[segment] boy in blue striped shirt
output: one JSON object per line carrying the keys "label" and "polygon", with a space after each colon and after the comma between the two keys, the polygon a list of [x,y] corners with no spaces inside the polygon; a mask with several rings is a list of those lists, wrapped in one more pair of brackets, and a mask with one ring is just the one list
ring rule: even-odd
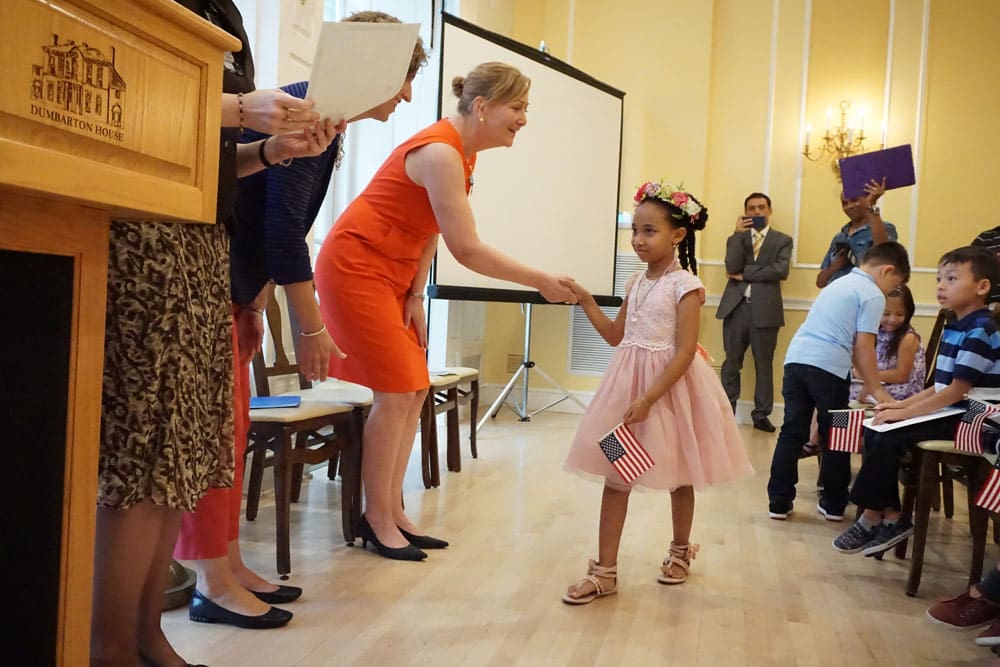
{"label": "boy in blue striped shirt", "polygon": [[[935,366],[934,386],[902,401],[878,405],[874,424],[905,420],[924,415],[959,402],[967,395],[981,400],[1000,401],[1000,328],[993,314],[986,306],[993,288],[998,282],[998,263],[993,253],[982,247],[967,246],[946,253],[939,262],[937,276],[937,299],[942,308],[953,311],[955,318],[944,328]],[[897,478],[900,457],[922,440],[953,439],[961,413],[885,432],[865,431],[865,457],[852,489],[850,500],[865,510],[857,521],[833,542],[834,549],[844,553],[862,552],[867,556],[879,555],[911,535],[914,529],[907,516],[902,518]]]}

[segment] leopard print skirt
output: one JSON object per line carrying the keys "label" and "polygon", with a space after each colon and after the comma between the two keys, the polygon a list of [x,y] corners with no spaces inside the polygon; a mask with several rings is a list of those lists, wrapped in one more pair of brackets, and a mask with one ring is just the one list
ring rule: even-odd
{"label": "leopard print skirt", "polygon": [[110,242],[98,505],[124,509],[147,499],[158,505],[191,512],[208,487],[230,487],[233,482],[233,365],[228,247],[228,237],[222,225],[113,222]]}

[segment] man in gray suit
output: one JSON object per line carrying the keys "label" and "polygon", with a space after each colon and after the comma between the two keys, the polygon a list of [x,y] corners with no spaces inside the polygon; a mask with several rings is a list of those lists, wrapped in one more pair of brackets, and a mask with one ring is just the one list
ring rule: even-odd
{"label": "man in gray suit", "polygon": [[723,340],[726,358],[721,368],[721,381],[735,411],[741,388],[741,373],[745,352],[749,346],[754,358],[756,378],[753,409],[751,413],[754,428],[773,433],[776,427],[767,419],[773,407],[773,378],[772,363],[779,328],[784,325],[783,305],[779,282],[788,278],[793,242],[791,237],[770,227],[771,200],[765,193],[753,192],[744,201],[744,215],[738,217],[735,231],[727,240],[725,263],[728,279],[715,317],[723,320]]}

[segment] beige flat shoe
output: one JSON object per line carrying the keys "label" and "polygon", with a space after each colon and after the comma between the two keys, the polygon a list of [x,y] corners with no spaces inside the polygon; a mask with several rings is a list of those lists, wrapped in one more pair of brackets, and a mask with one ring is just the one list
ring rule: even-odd
{"label": "beige flat shoe", "polygon": [[[697,544],[679,545],[671,542],[668,554],[664,560],[660,569],[662,573],[656,578],[659,583],[670,585],[675,584],[680,584],[685,582],[689,573],[690,563],[695,557],[701,546]],[[682,570],[681,575],[671,574],[671,565]]]}
{"label": "beige flat shoe", "polygon": [[[568,593],[561,598],[564,603],[572,605],[582,605],[587,604],[600,597],[615,594],[617,590],[617,566],[605,567],[598,565],[592,558],[589,562],[587,575],[577,583],[577,587],[585,581],[591,583],[596,590],[586,595],[572,598]],[[611,588],[607,588],[598,577],[613,579]]]}

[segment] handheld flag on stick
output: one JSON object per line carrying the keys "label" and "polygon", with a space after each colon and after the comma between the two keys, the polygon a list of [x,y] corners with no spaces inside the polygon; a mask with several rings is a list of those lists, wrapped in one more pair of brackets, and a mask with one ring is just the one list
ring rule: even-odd
{"label": "handheld flag on stick", "polygon": [[1000,512],[1000,469],[997,468],[997,463],[1000,463],[1000,458],[999,456],[994,466],[987,481],[982,488],[975,500],[975,504],[991,512]]}
{"label": "handheld flag on stick", "polygon": [[956,428],[955,443],[956,450],[972,453],[983,453],[982,444],[982,432],[984,423],[990,416],[1000,412],[1000,408],[990,404],[972,398],[968,398],[969,407],[962,417]]}
{"label": "handheld flag on stick", "polygon": [[598,444],[605,455],[626,484],[630,483],[656,464],[631,431],[624,423],[621,423],[610,432],[599,440]]}
{"label": "handheld flag on stick", "polygon": [[863,436],[863,422],[865,418],[865,409],[860,409],[849,410],[830,411],[831,423],[829,434],[829,450],[839,452],[858,453],[862,452]]}

